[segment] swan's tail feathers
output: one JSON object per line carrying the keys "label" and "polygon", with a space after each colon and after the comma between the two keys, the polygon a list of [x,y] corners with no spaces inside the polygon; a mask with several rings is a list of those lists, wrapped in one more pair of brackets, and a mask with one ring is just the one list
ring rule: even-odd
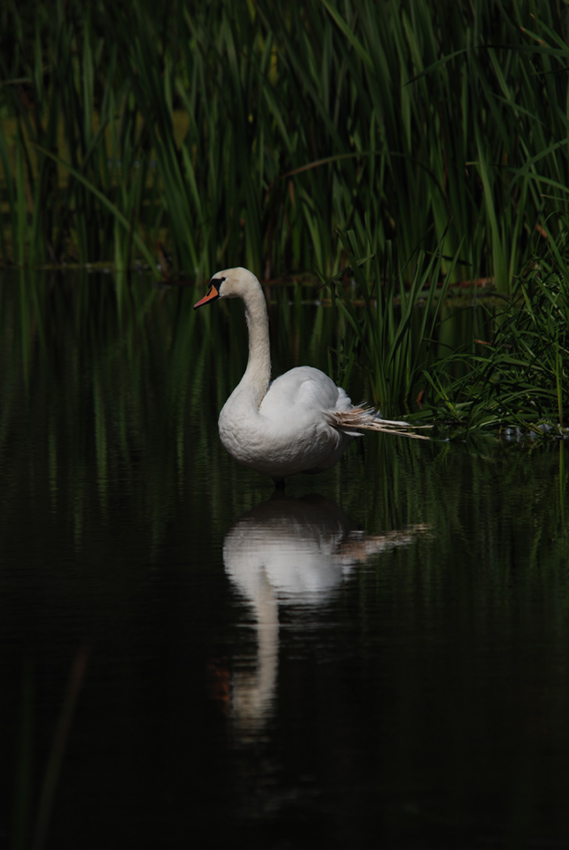
{"label": "swan's tail feathers", "polygon": [[375,414],[371,408],[359,407],[355,407],[344,411],[332,411],[326,412],[331,425],[351,436],[363,436],[362,431],[369,430],[392,434],[398,434],[412,438],[429,440],[428,436],[414,432],[418,429],[432,428],[430,425],[414,426],[404,421],[390,420],[383,419]]}

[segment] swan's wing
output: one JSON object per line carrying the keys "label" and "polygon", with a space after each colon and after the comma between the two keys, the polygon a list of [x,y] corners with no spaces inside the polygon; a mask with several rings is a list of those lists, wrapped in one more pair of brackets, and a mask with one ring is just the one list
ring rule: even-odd
{"label": "swan's wing", "polygon": [[326,411],[335,410],[342,411],[351,409],[351,401],[343,389],[336,386],[328,376],[319,370],[311,367],[297,367],[284,374],[272,382],[260,408],[261,413],[269,416],[276,415],[300,415],[304,413],[321,414]]}

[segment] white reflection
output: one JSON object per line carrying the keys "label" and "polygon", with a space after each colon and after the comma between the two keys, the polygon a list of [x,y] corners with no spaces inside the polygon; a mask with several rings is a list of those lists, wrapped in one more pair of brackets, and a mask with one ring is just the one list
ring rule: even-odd
{"label": "white reflection", "polygon": [[241,517],[226,535],[223,550],[224,563],[227,574],[252,607],[257,636],[256,666],[252,672],[235,671],[232,682],[231,715],[237,723],[254,731],[269,717],[275,696],[278,665],[279,633],[278,604],[301,606],[324,604],[354,566],[372,555],[400,546],[407,546],[427,527],[417,526],[376,536],[368,536],[356,530],[344,512],[335,503],[316,495],[295,499],[277,492],[272,498]]}

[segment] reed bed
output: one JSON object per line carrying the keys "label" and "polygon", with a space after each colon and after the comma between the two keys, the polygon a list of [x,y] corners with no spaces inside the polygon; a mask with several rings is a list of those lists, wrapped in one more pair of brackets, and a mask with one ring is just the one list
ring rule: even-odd
{"label": "reed bed", "polygon": [[[476,295],[482,281],[507,300],[505,317],[490,315],[493,358],[500,358],[511,342],[493,341],[498,330],[540,316],[532,298],[539,291],[547,304],[564,272],[567,225],[569,60],[567,6],[561,2],[477,0],[467,3],[414,3],[409,0],[311,0],[286,8],[271,3],[183,2],[120,4],[11,0],[0,8],[0,263],[22,267],[109,265],[117,272],[117,304],[121,310],[129,299],[131,271],[144,267],[168,282],[180,277],[197,281],[226,266],[246,265],[264,279],[307,271],[329,287],[342,340],[329,361],[339,380],[348,379],[355,365],[370,373],[371,400],[388,415],[417,409],[417,399],[426,398],[433,414],[472,424],[494,421],[473,396],[464,397],[467,371],[480,388],[491,367],[472,339],[452,341],[453,359],[444,360],[445,328],[437,325],[445,294],[458,283]],[[549,419],[567,420],[563,340],[560,334],[547,392]],[[22,332],[31,334],[31,318],[22,313]],[[525,298],[508,313],[517,291]],[[493,392],[505,382],[490,380]]]}
{"label": "reed bed", "polygon": [[311,0],[285,8],[277,4],[212,2],[204,6],[182,2],[114,4],[22,1],[2,5],[0,180],[2,220],[0,255],[3,262],[29,265],[106,262],[124,270],[139,262],[199,278],[225,265],[245,264],[264,278],[303,268],[333,276],[343,259],[344,246],[336,231],[351,231],[381,257],[393,241],[401,258],[411,258],[419,245],[432,254],[442,243],[444,256],[461,258],[452,268],[454,279],[491,278],[499,290],[508,293],[528,262],[528,248],[537,232],[545,243],[558,237],[559,212],[566,209],[569,170],[567,154],[567,9],[564,3],[522,2],[434,3]]}
{"label": "reed bed", "polygon": [[450,433],[455,433],[462,438],[466,434],[485,430],[517,437],[568,437],[569,395],[569,268],[567,248],[559,241],[554,251],[520,281],[515,298],[510,301],[504,299],[501,308],[494,311],[490,338],[474,338],[468,346],[457,346],[448,357],[434,361],[424,375],[430,390],[430,404],[424,414],[435,419]]}

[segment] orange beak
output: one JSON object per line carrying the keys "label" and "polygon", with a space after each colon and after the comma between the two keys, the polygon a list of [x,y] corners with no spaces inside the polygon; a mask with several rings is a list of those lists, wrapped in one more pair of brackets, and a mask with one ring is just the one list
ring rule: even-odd
{"label": "orange beak", "polygon": [[215,285],[211,284],[206,295],[204,297],[194,304],[194,309],[200,307],[209,302],[219,298],[219,292]]}

